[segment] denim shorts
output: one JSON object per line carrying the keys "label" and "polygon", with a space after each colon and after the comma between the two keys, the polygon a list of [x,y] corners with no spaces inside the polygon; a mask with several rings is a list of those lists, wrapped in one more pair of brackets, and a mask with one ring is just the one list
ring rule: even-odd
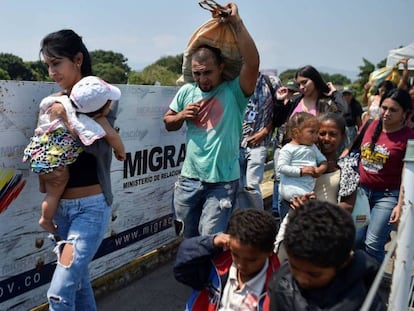
{"label": "denim shorts", "polygon": [[173,202],[175,223],[181,227],[176,232],[186,238],[201,235],[210,235],[226,231],[227,224],[234,207],[239,181],[237,180],[226,182],[208,183],[195,179],[179,176],[175,186]]}

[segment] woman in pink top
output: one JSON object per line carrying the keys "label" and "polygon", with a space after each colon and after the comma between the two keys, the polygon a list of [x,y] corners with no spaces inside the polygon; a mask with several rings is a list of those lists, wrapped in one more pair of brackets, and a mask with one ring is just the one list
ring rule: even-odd
{"label": "woman in pink top", "polygon": [[[313,66],[308,65],[299,69],[296,73],[295,78],[299,86],[299,93],[294,95],[288,100],[288,91],[286,87],[280,87],[277,91],[277,95],[274,113],[274,120],[278,121],[273,125],[279,129],[277,133],[278,141],[274,151],[274,164],[277,168],[278,153],[279,149],[290,140],[286,133],[286,127],[285,123],[289,120],[291,116],[298,112],[304,111],[317,116],[322,113],[329,112],[335,113],[342,115],[345,111],[346,103],[341,92],[337,91],[331,82],[326,83],[323,79],[321,75]],[[278,179],[277,172],[275,172],[275,179],[273,200],[274,200],[273,206],[277,206],[278,196],[277,188],[278,186]],[[283,203],[279,205],[279,214],[282,219],[289,209],[288,205]]]}

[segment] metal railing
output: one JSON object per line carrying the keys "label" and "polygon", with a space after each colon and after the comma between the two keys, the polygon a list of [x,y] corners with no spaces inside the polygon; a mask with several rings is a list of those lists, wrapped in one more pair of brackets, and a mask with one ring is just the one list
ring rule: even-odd
{"label": "metal railing", "polygon": [[402,213],[397,235],[390,244],[383,262],[360,311],[368,311],[383,279],[386,267],[387,267],[395,250],[395,255],[394,268],[392,276],[391,290],[388,301],[388,310],[396,311],[409,310],[412,304],[413,278],[414,250],[414,244],[412,241],[414,234],[414,170],[414,140],[409,140],[404,160],[404,168],[402,174],[402,185],[401,190],[403,193],[403,202]]}

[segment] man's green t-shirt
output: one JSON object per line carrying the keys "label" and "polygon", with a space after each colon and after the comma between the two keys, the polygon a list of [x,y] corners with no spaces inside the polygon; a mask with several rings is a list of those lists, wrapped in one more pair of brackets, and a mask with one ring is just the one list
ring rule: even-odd
{"label": "man's green t-shirt", "polygon": [[225,81],[208,92],[204,92],[198,87],[196,83],[187,84],[181,87],[170,105],[170,109],[176,112],[184,110],[187,105],[191,103],[200,103],[200,110],[197,119],[193,120],[187,120],[186,156],[182,168],[181,175],[185,177],[198,179],[204,182],[211,182],[211,183],[232,181],[240,178],[239,157],[239,147],[240,143],[242,122],[249,97],[245,97],[239,83],[239,78],[229,81]]}

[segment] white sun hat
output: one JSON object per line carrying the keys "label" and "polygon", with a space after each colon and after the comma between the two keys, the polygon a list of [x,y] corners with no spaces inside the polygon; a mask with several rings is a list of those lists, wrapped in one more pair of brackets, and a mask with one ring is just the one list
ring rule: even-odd
{"label": "white sun hat", "polygon": [[76,107],[76,111],[83,113],[89,113],[97,111],[101,108],[106,104],[108,100],[119,100],[121,96],[120,90],[116,87],[95,76],[88,76],[83,78],[73,86],[70,97]]}

